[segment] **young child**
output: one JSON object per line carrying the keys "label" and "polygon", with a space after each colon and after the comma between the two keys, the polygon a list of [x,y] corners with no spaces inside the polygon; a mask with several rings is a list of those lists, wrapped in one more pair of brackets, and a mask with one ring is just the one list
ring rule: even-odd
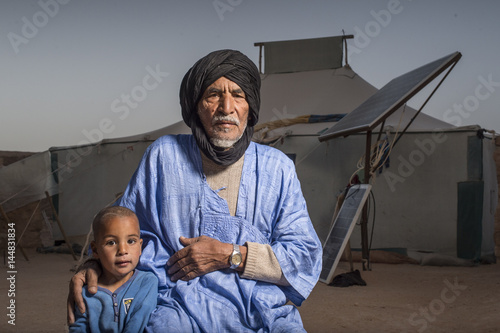
{"label": "young child", "polygon": [[94,240],[91,244],[93,256],[101,262],[102,272],[98,280],[98,292],[94,295],[90,294],[85,286],[83,296],[86,303],[86,312],[82,314],[76,308],[75,317],[75,323],[70,326],[69,332],[142,332],[147,324],[151,313],[157,306],[158,280],[153,273],[135,269],[137,265],[141,254],[142,240],[140,236],[139,222],[135,213],[124,207],[115,206],[102,209],[96,216],[93,223]]}

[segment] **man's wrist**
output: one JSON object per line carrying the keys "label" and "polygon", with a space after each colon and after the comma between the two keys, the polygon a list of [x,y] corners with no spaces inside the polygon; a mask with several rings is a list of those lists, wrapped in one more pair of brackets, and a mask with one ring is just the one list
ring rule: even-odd
{"label": "man's wrist", "polygon": [[[232,268],[235,270],[240,272],[244,271],[245,264],[247,255],[247,249],[246,244],[244,245],[240,245],[238,246],[239,250],[239,255],[240,253],[241,259],[240,264],[236,267]],[[232,244],[228,244],[230,247],[230,254],[229,254],[227,262],[228,268],[231,268],[231,259],[233,255],[234,251],[234,245]]]}
{"label": "man's wrist", "polygon": [[234,243],[235,244],[232,244],[233,249],[229,259],[230,268],[233,269],[233,270],[238,268],[242,263],[242,257],[239,245]]}

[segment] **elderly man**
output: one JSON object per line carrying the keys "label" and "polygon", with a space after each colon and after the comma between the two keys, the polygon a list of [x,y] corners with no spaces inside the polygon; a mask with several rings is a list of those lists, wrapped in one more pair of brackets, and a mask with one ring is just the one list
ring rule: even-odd
{"label": "elderly man", "polygon": [[[260,103],[260,75],[252,61],[238,51],[220,50],[209,54],[197,62],[186,74],[181,84],[180,97],[183,120],[192,130],[193,135],[163,136],[149,147],[118,204],[132,209],[139,218],[144,247],[138,268],[154,272],[159,280],[158,306],[151,316],[147,330],[157,332],[304,332],[303,326],[297,309],[286,301],[299,305],[307,298],[317,281],[321,267],[321,245],[310,220],[292,161],[278,150],[251,142],[253,127],[257,122]],[[79,307],[85,307],[79,297],[79,289],[86,279],[91,290],[96,279],[94,270],[88,269],[74,276],[72,283],[73,294]]]}

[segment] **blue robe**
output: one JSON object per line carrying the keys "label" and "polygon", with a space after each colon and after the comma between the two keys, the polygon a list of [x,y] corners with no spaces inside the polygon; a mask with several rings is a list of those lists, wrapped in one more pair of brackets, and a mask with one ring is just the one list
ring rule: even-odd
{"label": "blue robe", "polygon": [[[148,328],[152,331],[181,332],[304,332],[297,308],[285,304],[289,300],[298,306],[306,299],[317,282],[321,268],[322,247],[310,220],[293,163],[288,157],[278,150],[252,142],[246,150],[235,216],[231,216],[226,202],[208,184],[202,169],[201,154],[192,135],[162,136],[148,148],[118,205],[122,205],[135,211],[139,218],[144,247],[139,265],[141,269],[154,272],[159,280],[158,306],[151,316]],[[205,235],[226,243],[236,243],[242,245],[247,241],[270,245],[290,286],[279,286],[269,283],[241,278],[237,272],[229,269],[212,272],[189,281],[172,282],[167,272],[166,261],[177,251],[184,247],[179,240],[180,236],[192,238]]]}
{"label": "blue robe", "polygon": [[88,332],[92,333],[113,332],[126,332],[133,333],[142,332],[148,322],[151,313],[156,308],[157,300],[158,279],[152,273],[135,270],[133,276],[113,293],[106,288],[98,287],[98,292],[94,295],[89,293],[86,285],[83,291],[83,296],[87,310],[84,314],[80,313],[77,306],[75,313],[75,322],[69,328],[69,333]]}

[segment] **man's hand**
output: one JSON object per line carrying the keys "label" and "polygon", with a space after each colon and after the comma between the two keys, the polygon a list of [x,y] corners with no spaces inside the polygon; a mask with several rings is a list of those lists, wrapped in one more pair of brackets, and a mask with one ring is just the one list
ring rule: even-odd
{"label": "man's hand", "polygon": [[80,266],[76,274],[72,278],[70,282],[67,303],[67,321],[69,325],[75,322],[75,317],[74,313],[75,309],[75,302],[81,314],[85,312],[85,304],[82,295],[83,286],[87,283],[89,292],[94,295],[97,291],[97,283],[101,270],[100,264],[95,260],[89,260]]}
{"label": "man's hand", "polygon": [[191,238],[180,237],[180,241],[185,247],[174,254],[167,262],[167,266],[169,266],[168,272],[171,276],[172,281],[182,280],[187,281],[214,271],[230,267],[229,258],[233,250],[232,244],[224,243],[207,236],[199,236],[201,237]]}

